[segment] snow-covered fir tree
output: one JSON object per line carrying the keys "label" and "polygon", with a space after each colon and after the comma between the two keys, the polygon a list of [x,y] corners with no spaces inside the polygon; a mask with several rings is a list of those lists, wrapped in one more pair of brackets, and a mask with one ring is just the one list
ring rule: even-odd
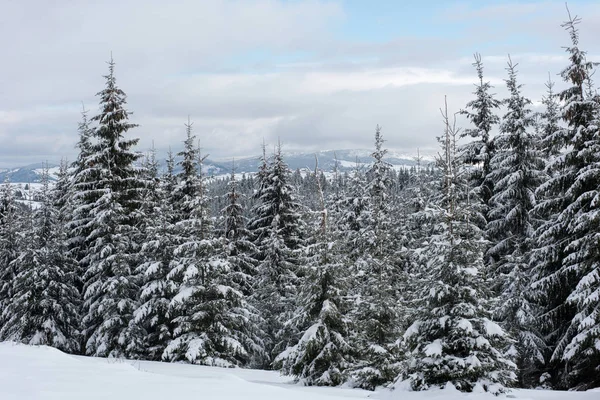
{"label": "snow-covered fir tree", "polygon": [[427,249],[427,280],[422,286],[418,317],[406,331],[404,337],[409,352],[405,371],[400,375],[400,379],[408,379],[415,390],[423,390],[433,387],[443,387],[450,383],[460,391],[472,391],[477,387],[490,392],[500,392],[515,379],[514,364],[502,354],[508,339],[502,328],[491,320],[490,305],[490,294],[483,276],[483,255],[485,244],[481,231],[475,223],[478,203],[472,196],[462,162],[456,152],[456,130],[450,125],[447,110],[444,115],[446,133],[441,139],[443,152],[437,163],[443,172],[435,232]]}
{"label": "snow-covered fir tree", "polygon": [[541,371],[545,385],[553,386],[557,388],[561,386],[559,369],[562,369],[560,356],[555,356],[555,350],[558,340],[564,333],[568,321],[573,314],[573,308],[565,301],[569,293],[570,284],[564,278],[554,275],[563,262],[566,234],[557,222],[560,212],[566,204],[564,188],[564,156],[561,154],[568,141],[567,130],[557,122],[561,118],[557,95],[552,92],[552,85],[548,85],[548,93],[544,99],[546,108],[539,121],[542,151],[547,157],[545,172],[548,178],[538,188],[536,192],[537,203],[532,214],[539,222],[539,226],[535,232],[535,247],[530,254],[533,276],[533,294],[537,303],[542,305],[537,322],[546,344],[545,361],[545,368]]}
{"label": "snow-covered fir tree", "polygon": [[321,184],[318,178],[318,167],[315,171],[316,196],[320,205],[317,232],[314,236],[314,242],[307,247],[307,269],[301,285],[297,310],[287,324],[293,326],[293,330],[299,332],[298,340],[277,356],[274,362],[275,366],[285,374],[290,375],[307,385],[334,386],[341,384],[346,380],[346,371],[352,363],[352,352],[350,340],[350,322],[347,317],[348,305],[345,299],[349,282],[345,274],[347,262],[342,250],[340,232],[335,225],[331,226],[328,222],[328,212]]}
{"label": "snow-covered fir tree", "polygon": [[239,288],[230,278],[232,268],[225,255],[223,243],[214,236],[213,225],[208,212],[208,193],[202,166],[204,159],[198,149],[193,149],[193,136],[188,122],[186,139],[181,164],[183,168],[179,193],[182,193],[179,211],[180,218],[177,222],[177,234],[181,242],[175,250],[175,257],[172,268],[167,277],[175,281],[179,290],[170,303],[169,313],[173,319],[174,326],[173,337],[163,353],[163,359],[171,361],[181,360],[197,364],[224,366],[243,365],[249,362],[262,348],[256,332],[252,331],[252,322],[256,317]]}
{"label": "snow-covered fir tree", "polygon": [[[397,194],[393,200],[393,230],[395,246],[393,258],[396,264],[398,277],[394,285],[397,295],[397,312],[400,323],[397,329],[401,334],[407,329],[409,323],[419,317],[420,310],[418,306],[421,295],[420,288],[428,279],[427,264],[429,260],[426,250],[435,231],[437,211],[435,207],[435,196],[438,192],[439,182],[439,173],[434,173],[424,165],[422,158],[417,154],[416,160],[417,166],[408,172],[408,180]],[[391,350],[400,366],[405,359],[407,352],[406,344],[400,335]]]}
{"label": "snow-covered fir tree", "polygon": [[360,240],[363,251],[356,261],[357,273],[352,284],[359,289],[356,304],[355,315],[357,326],[356,344],[360,353],[360,361],[355,365],[352,374],[355,386],[372,390],[376,387],[393,380],[397,373],[391,349],[399,334],[398,330],[401,324],[398,311],[397,284],[402,277],[393,257],[395,246],[392,235],[392,225],[390,205],[390,164],[383,159],[388,151],[382,147],[384,142],[381,129],[378,125],[375,132],[375,150],[372,154],[374,161],[367,174],[370,179],[366,188],[369,198],[367,219],[364,227],[360,232]]}
{"label": "snow-covered fir tree", "polygon": [[[594,97],[587,96],[593,110],[593,118],[584,130],[582,129],[575,140],[575,147],[581,149],[578,155],[586,165],[579,170],[573,183],[567,192],[575,200],[566,210],[571,219],[568,224],[568,230],[572,235],[566,249],[567,254],[560,272],[565,276],[574,275],[575,286],[566,301],[576,308],[576,313],[570,325],[567,335],[570,339],[564,350],[562,357],[567,363],[569,373],[567,381],[570,388],[587,389],[600,385],[598,374],[600,370],[600,255],[598,251],[597,239],[600,234],[598,223],[600,191],[600,97],[594,94]],[[559,347],[565,342],[559,343]]]}
{"label": "snow-covered fir tree", "polygon": [[[42,176],[42,188],[38,195],[40,204],[32,216],[33,222],[26,233],[27,246],[13,262],[15,275],[11,283],[12,289],[12,300],[3,310],[4,325],[0,330],[0,338],[35,345],[48,345],[70,353],[79,351],[78,334],[79,320],[79,293],[74,284],[75,262],[66,251],[65,231],[63,227],[65,215],[55,207],[54,196],[49,187],[48,170],[45,166]],[[66,172],[63,166],[57,187],[61,192],[66,185]]]}
{"label": "snow-covered fir tree", "polygon": [[117,86],[114,71],[115,63],[111,60],[104,90],[98,93],[100,100],[100,113],[91,120],[99,123],[93,134],[97,142],[92,146],[92,152],[87,159],[87,174],[95,178],[89,188],[83,188],[80,197],[96,200],[86,204],[90,220],[85,226],[90,229],[86,240],[88,244],[82,262],[86,267],[84,275],[83,331],[85,339],[86,354],[100,356],[120,357],[140,352],[139,335],[134,335],[130,330],[130,321],[138,304],[139,280],[134,270],[138,250],[135,245],[136,226],[139,216],[137,212],[141,195],[141,184],[134,163],[140,156],[131,149],[139,139],[126,139],[125,134],[136,125],[129,122],[129,112],[125,109],[126,94]]}
{"label": "snow-covered fir tree", "polygon": [[212,364],[211,344],[204,331],[206,295],[209,268],[211,268],[210,261],[215,252],[215,242],[212,236],[212,225],[208,215],[208,196],[205,184],[205,178],[202,174],[199,164],[203,161],[200,151],[195,142],[196,137],[193,133],[192,123],[188,120],[186,127],[186,137],[183,150],[178,154],[181,158],[179,163],[181,170],[177,177],[177,183],[172,200],[174,208],[175,233],[177,245],[174,251],[174,259],[167,279],[174,281],[177,287],[177,292],[170,304],[169,314],[174,324],[173,338],[162,355],[163,359],[172,361],[183,360],[194,363]]}
{"label": "snow-covered fir tree", "polygon": [[132,322],[140,326],[138,331],[144,332],[143,345],[143,359],[160,360],[165,349],[172,337],[173,327],[169,313],[169,305],[177,290],[175,282],[167,277],[171,270],[177,239],[175,234],[173,202],[171,197],[175,188],[174,161],[171,151],[169,152],[166,172],[159,182],[157,164],[152,153],[149,161],[147,170],[150,185],[146,189],[145,201],[143,207],[144,213],[146,217],[144,242],[141,248],[142,262],[138,268],[138,274],[143,277],[140,292],[140,305],[134,312],[134,318]]}
{"label": "snow-covered fir tree", "polygon": [[564,379],[568,387],[583,388],[596,386],[600,383],[597,372],[600,367],[600,311],[598,299],[600,294],[600,258],[598,254],[596,239],[598,235],[597,217],[599,204],[597,200],[599,195],[600,177],[598,168],[600,144],[599,132],[600,128],[600,103],[598,95],[586,90],[597,63],[587,61],[585,52],[579,49],[579,37],[577,27],[579,20],[576,16],[563,24],[571,36],[571,46],[567,47],[571,64],[561,72],[562,78],[572,86],[558,94],[563,103],[562,118],[567,124],[562,181],[565,192],[566,201],[556,220],[557,225],[567,233],[561,266],[556,273],[546,277],[550,281],[567,283],[569,292],[565,302],[575,310],[564,336],[560,337],[553,356],[562,358],[568,365]]}
{"label": "snow-covered fir tree", "polygon": [[252,256],[256,253],[256,249],[249,237],[249,232],[246,227],[247,219],[244,215],[244,211],[240,201],[241,194],[238,190],[238,184],[235,174],[235,168],[233,165],[228,184],[229,190],[227,194],[228,204],[222,211],[224,218],[224,228],[221,248],[229,270],[224,277],[231,289],[236,291],[240,321],[237,326],[231,327],[238,332],[232,332],[243,346],[247,354],[244,359],[244,363],[253,366],[263,365],[267,356],[263,340],[265,335],[263,331],[264,322],[257,308],[250,303],[257,273],[256,266],[256,261]]}
{"label": "snow-covered fir tree", "polygon": [[495,139],[495,154],[491,161],[490,177],[495,183],[493,196],[490,201],[489,221],[487,228],[488,236],[492,242],[488,254],[492,260],[492,277],[498,297],[498,305],[495,316],[502,322],[503,326],[516,341],[511,351],[519,368],[519,386],[537,385],[534,375],[544,361],[545,344],[537,328],[538,307],[530,291],[531,275],[530,253],[533,244],[536,221],[531,215],[536,204],[535,191],[546,178],[543,172],[544,162],[538,146],[539,139],[532,131],[534,121],[531,109],[531,101],[522,95],[522,86],[517,81],[517,66],[509,57],[507,85],[509,96],[504,102],[507,110],[500,125],[500,133]]}
{"label": "snow-covered fir tree", "polygon": [[599,261],[596,241],[597,229],[599,173],[597,167],[600,141],[598,137],[600,108],[597,95],[587,89],[596,64],[587,60],[586,53],[579,48],[578,17],[570,18],[563,26],[570,35],[571,45],[566,48],[570,63],[561,73],[562,79],[571,86],[558,93],[562,104],[561,116],[567,127],[556,132],[554,143],[562,152],[554,158],[549,166],[551,179],[539,188],[544,200],[538,208],[539,214],[546,217],[546,222],[540,227],[538,246],[536,253],[537,269],[536,286],[546,304],[542,320],[552,351],[551,360],[555,374],[552,378],[557,387],[581,389],[598,385],[597,373],[600,363],[600,331],[598,301],[600,286],[598,282]]}
{"label": "snow-covered fir tree", "polygon": [[249,223],[249,227],[255,239],[258,263],[253,302],[259,309],[265,321],[264,330],[266,334],[265,343],[269,357],[275,357],[286,348],[297,332],[290,331],[284,323],[290,319],[295,307],[298,285],[298,251],[302,245],[302,231],[301,206],[296,200],[294,187],[289,183],[291,171],[284,161],[280,143],[269,162],[263,156],[263,166],[257,178],[259,198],[258,203],[253,210],[253,216]]}
{"label": "snow-covered fir tree", "polygon": [[223,224],[224,222],[223,234],[226,244],[225,250],[227,259],[232,268],[230,277],[245,296],[251,296],[254,285],[254,280],[257,274],[256,267],[256,261],[252,256],[256,254],[257,250],[254,244],[250,239],[250,233],[247,228],[247,219],[244,215],[244,210],[239,198],[243,197],[238,188],[238,183],[235,173],[235,168],[232,168],[231,174],[228,183],[229,190],[226,196],[228,201],[227,205],[222,211],[224,217]]}

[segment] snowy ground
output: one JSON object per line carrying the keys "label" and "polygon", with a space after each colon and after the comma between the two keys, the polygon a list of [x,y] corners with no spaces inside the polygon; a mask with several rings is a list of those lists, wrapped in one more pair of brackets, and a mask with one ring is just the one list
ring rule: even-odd
{"label": "snowy ground", "polygon": [[[150,362],[118,361],[105,359],[70,356],[48,347],[36,347],[0,342],[0,400],[50,399],[55,400],[96,400],[132,400],[136,399],[153,400],[199,399],[232,400],[236,399],[255,400],[281,399],[286,400],[324,400],[369,398],[387,400],[426,400],[435,399],[454,400],[459,399],[474,400],[495,398],[486,394],[463,394],[449,390],[426,392],[387,391],[371,392],[353,389],[304,387],[290,383],[290,379],[273,372],[237,369],[224,369],[191,365]],[[600,391],[591,391],[583,393],[572,393],[540,391],[513,391],[508,397],[520,399],[545,400],[600,400]]]}

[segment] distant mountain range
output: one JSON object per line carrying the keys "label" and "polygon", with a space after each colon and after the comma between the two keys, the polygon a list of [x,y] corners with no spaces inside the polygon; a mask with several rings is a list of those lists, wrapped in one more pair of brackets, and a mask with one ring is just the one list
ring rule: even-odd
{"label": "distant mountain range", "polygon": [[[333,171],[337,158],[338,165],[341,171],[350,170],[358,164],[367,165],[372,162],[371,154],[372,150],[328,150],[314,153],[302,152],[294,152],[284,153],[284,159],[292,170],[301,169],[315,169],[315,153],[319,161],[319,168],[327,172]],[[38,163],[20,167],[0,169],[0,183],[4,182],[8,175],[12,183],[34,183],[39,182],[43,169],[42,163]],[[207,175],[214,176],[224,175],[231,172],[232,160],[207,160],[204,165],[204,171]],[[416,154],[412,155],[390,151],[386,160],[397,169],[410,167],[416,165]],[[260,156],[255,156],[235,159],[235,173],[255,173],[260,165]],[[49,164],[50,179],[55,179],[58,169],[58,165]],[[435,159],[431,156],[422,156],[422,164],[428,164]]]}
{"label": "distant mountain range", "polygon": [[[317,156],[319,164],[319,168],[327,172],[333,170],[337,161],[339,170],[350,170],[356,167],[357,163],[361,165],[369,165],[373,160],[371,157],[372,150],[328,150],[311,153],[305,152],[288,153],[284,153],[284,158],[286,162],[292,170],[301,169],[314,169],[315,165],[315,155]],[[385,160],[397,168],[409,167],[416,165],[416,153],[414,156],[401,153],[389,152]],[[237,173],[249,173],[256,172],[260,163],[259,156],[248,157],[235,160],[235,169]],[[222,161],[212,164],[230,172],[231,168],[232,162]],[[422,157],[422,163],[426,163],[433,162],[434,158],[430,156],[426,157]]]}
{"label": "distant mountain range", "polygon": [[[20,167],[0,169],[0,183],[3,183],[6,179],[8,177],[11,183],[34,183],[39,182],[45,165],[47,163],[37,163]],[[53,181],[55,179],[59,169],[57,165],[49,163],[48,165],[50,177]]]}

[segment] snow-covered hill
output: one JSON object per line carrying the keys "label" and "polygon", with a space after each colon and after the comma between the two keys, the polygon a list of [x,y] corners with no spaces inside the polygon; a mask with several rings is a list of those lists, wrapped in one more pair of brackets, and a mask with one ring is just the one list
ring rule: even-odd
{"label": "snow-covered hill", "polygon": [[[42,174],[45,163],[37,163],[24,166],[0,169],[0,183],[4,182],[7,177],[9,177],[10,181],[14,183],[32,183],[39,182]],[[59,171],[59,166],[54,164],[48,164],[48,171],[51,180],[54,180]]]}
{"label": "snow-covered hill", "polygon": [[[355,167],[358,162],[361,166],[371,163],[371,150],[327,150],[314,153],[306,152],[284,152],[285,159],[292,170],[308,168],[313,169],[315,165],[315,153],[319,160],[319,167],[326,172],[332,171],[337,159],[340,170],[349,170]],[[40,181],[42,170],[42,163],[18,167],[0,169],[0,184],[8,175],[12,183],[34,183]],[[232,159],[220,159],[216,160],[206,159],[203,171],[210,176],[218,176],[231,173]],[[409,167],[416,164],[416,154],[401,153],[390,151],[386,160],[393,165],[396,169]],[[235,159],[235,168],[237,173],[255,173],[260,163],[259,155]],[[50,164],[49,169],[51,179],[55,179],[58,169],[58,165]],[[424,165],[433,161],[433,156],[424,156],[421,161]],[[164,169],[164,161],[159,153],[158,156]]]}
{"label": "snow-covered hill", "polygon": [[[337,159],[339,170],[348,170],[354,168],[357,163],[364,165],[372,162],[371,154],[373,150],[327,150],[316,152],[284,152],[284,157],[286,162],[292,170],[308,168],[313,169],[315,165],[315,154],[319,161],[319,167],[326,172],[332,171]],[[411,154],[395,152],[390,151],[385,160],[397,168],[403,168],[412,166],[416,164],[416,158],[417,154]],[[258,156],[235,159],[236,169],[237,172],[256,172],[260,162]],[[229,170],[231,166],[231,161],[222,160],[217,163],[224,169]],[[433,156],[426,156],[421,158],[423,165],[434,161]]]}
{"label": "snow-covered hill", "polygon": [[[0,343],[0,400],[132,400],[139,399],[150,400],[181,399],[224,400],[280,400],[332,400],[369,398],[387,400],[453,400],[464,399],[468,400],[495,399],[491,394],[463,394],[451,389],[424,392],[388,391],[371,392],[354,389],[305,387],[291,383],[289,378],[281,376],[275,372],[239,369],[227,369],[180,364],[115,360],[71,356],[49,347],[36,347],[10,343]],[[596,400],[600,398],[600,391],[576,392],[561,392],[516,390],[507,395],[498,398],[509,398],[538,400]]]}

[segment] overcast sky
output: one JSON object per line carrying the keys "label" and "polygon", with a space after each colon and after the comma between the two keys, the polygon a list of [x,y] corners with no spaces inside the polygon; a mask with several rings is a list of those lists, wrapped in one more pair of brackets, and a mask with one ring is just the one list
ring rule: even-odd
{"label": "overcast sky", "polygon": [[[128,109],[133,112],[131,120],[141,126],[129,132],[141,139],[139,150],[144,151],[154,143],[162,157],[169,146],[179,150],[184,136],[184,124],[189,114],[205,152],[216,158],[259,154],[262,139],[269,143],[281,138],[286,150],[370,148],[375,125],[380,123],[389,148],[406,153],[435,152],[437,135],[442,131],[439,109],[447,94],[450,110],[457,111],[471,99],[475,77],[472,54],[479,51],[484,57],[486,79],[493,82],[499,98],[503,97],[507,53],[518,63],[525,94],[539,102],[549,73],[554,80],[567,61],[563,46],[568,45],[568,36],[560,26],[567,16],[563,1],[415,1],[187,0],[14,0],[0,0],[0,168],[68,157],[73,160],[82,101],[93,115],[98,111],[97,91],[102,90],[111,50],[115,61],[117,82],[128,95]],[[581,46],[592,60],[600,60],[600,1],[568,1],[572,13],[581,16]]]}

